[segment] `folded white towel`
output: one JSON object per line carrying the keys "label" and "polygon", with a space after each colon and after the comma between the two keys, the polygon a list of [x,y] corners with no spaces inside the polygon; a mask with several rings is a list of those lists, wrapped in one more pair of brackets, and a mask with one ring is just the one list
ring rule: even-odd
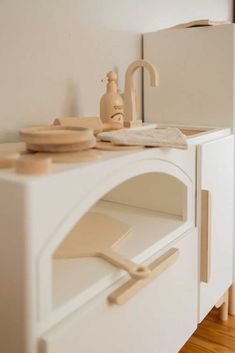
{"label": "folded white towel", "polygon": [[138,145],[150,147],[165,147],[172,148],[187,149],[188,146],[186,136],[177,128],[166,128],[162,129],[140,130],[123,130],[107,132],[100,133],[96,136],[103,141],[108,141],[116,145]]}

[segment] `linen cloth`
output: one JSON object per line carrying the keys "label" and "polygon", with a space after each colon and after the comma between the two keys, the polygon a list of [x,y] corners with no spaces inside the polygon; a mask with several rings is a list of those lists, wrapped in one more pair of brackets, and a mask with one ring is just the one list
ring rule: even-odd
{"label": "linen cloth", "polygon": [[97,136],[99,140],[111,142],[116,145],[137,145],[149,147],[162,147],[183,149],[187,149],[188,145],[186,137],[178,128],[165,128],[161,129],[137,130],[125,129],[117,131],[112,131],[99,133]]}

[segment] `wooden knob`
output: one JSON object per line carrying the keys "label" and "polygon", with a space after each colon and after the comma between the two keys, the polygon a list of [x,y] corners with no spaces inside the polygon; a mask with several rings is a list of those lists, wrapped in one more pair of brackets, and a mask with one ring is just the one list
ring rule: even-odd
{"label": "wooden knob", "polygon": [[7,153],[2,152],[4,153],[0,153],[0,169],[9,168],[13,168],[16,162],[16,161],[20,156],[20,154],[18,153],[11,153],[5,152]]}
{"label": "wooden knob", "polygon": [[51,158],[47,157],[40,157],[24,156],[17,160],[16,164],[15,165],[15,170],[17,174],[36,175],[41,175],[49,173],[51,170],[51,166],[52,162]]}

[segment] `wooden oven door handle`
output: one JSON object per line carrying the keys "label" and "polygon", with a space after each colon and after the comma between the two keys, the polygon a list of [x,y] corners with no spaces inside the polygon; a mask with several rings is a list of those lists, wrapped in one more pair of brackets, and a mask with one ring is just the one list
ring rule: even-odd
{"label": "wooden oven door handle", "polygon": [[179,255],[179,249],[172,248],[164,254],[147,266],[152,271],[148,277],[141,279],[136,279],[132,278],[120,287],[113,292],[108,296],[108,302],[112,304],[120,304],[118,305],[124,304],[134,296],[144,287],[168,268],[175,263]]}
{"label": "wooden oven door handle", "polygon": [[208,283],[210,279],[211,271],[211,195],[210,191],[206,190],[202,190],[201,193],[201,282]]}

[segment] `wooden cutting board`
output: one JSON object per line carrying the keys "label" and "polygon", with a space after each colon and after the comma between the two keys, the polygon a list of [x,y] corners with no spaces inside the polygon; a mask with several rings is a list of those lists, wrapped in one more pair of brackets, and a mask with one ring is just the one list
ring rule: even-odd
{"label": "wooden cutting board", "polygon": [[106,151],[118,151],[116,152],[125,151],[131,151],[144,149],[144,146],[133,146],[119,145],[115,145],[109,142],[105,142],[97,140],[95,148],[99,150]]}
{"label": "wooden cutting board", "polygon": [[96,133],[104,131],[103,130],[103,125],[101,119],[98,117],[63,117],[55,119],[54,124],[55,125],[73,127],[85,127],[93,130],[95,134]]}
{"label": "wooden cutting board", "polygon": [[150,271],[147,267],[140,266],[115,252],[113,248],[117,244],[127,236],[131,230],[131,226],[119,220],[104,214],[96,212],[88,212],[74,227],[61,244],[54,254],[54,259],[59,259],[83,257],[100,257],[119,268],[126,270],[132,278],[143,278],[149,275]]}
{"label": "wooden cutting board", "polygon": [[59,118],[54,121],[54,125],[66,126],[71,127],[85,127],[93,130],[95,134],[103,131],[118,130],[123,128],[123,124],[118,122],[108,123],[103,123],[99,117],[61,117],[63,118]]}

